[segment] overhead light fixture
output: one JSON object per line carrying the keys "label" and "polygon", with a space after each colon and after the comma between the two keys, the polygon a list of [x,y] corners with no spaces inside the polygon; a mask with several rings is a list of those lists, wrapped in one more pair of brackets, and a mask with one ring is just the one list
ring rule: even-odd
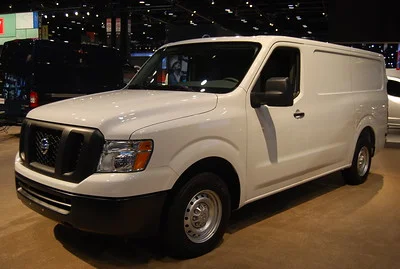
{"label": "overhead light fixture", "polygon": [[69,14],[67,13],[64,14],[66,15],[64,16],[69,17]]}
{"label": "overhead light fixture", "polygon": [[322,14],[324,17],[326,13],[324,12]]}
{"label": "overhead light fixture", "polygon": [[52,18],[55,18],[55,15],[52,15]]}
{"label": "overhead light fixture", "polygon": [[288,7],[290,9],[294,9],[294,6],[291,4],[289,4]]}
{"label": "overhead light fixture", "polygon": [[57,7],[59,4],[57,1],[56,3]]}
{"label": "overhead light fixture", "polygon": [[260,29],[257,27],[253,27],[254,30],[258,31]]}
{"label": "overhead light fixture", "polygon": [[90,12],[87,12],[87,15],[90,16]]}
{"label": "overhead light fixture", "polygon": [[250,2],[246,2],[247,6],[249,3]]}
{"label": "overhead light fixture", "polygon": [[251,4],[248,6],[251,8],[254,6]]}
{"label": "overhead light fixture", "polygon": [[213,1],[212,0],[211,5],[214,5],[216,3]]}
{"label": "overhead light fixture", "polygon": [[97,15],[96,13],[96,17],[99,17],[98,13]]}
{"label": "overhead light fixture", "polygon": [[268,24],[272,27],[275,25],[272,23]]}
{"label": "overhead light fixture", "polygon": [[145,4],[145,1],[139,1],[140,4]]}
{"label": "overhead light fixture", "polygon": [[247,20],[243,19],[240,20],[244,23],[247,23]]}
{"label": "overhead light fixture", "polygon": [[307,28],[307,25],[301,25],[305,28]]}
{"label": "overhead light fixture", "polygon": [[195,11],[197,10],[193,11],[194,15],[197,11]]}
{"label": "overhead light fixture", "polygon": [[276,28],[275,30],[277,33],[278,29],[278,28]]}
{"label": "overhead light fixture", "polygon": [[145,6],[150,6],[151,4],[150,3],[146,3]]}
{"label": "overhead light fixture", "polygon": [[77,17],[79,15],[78,11],[75,11],[74,13]]}
{"label": "overhead light fixture", "polygon": [[302,19],[301,16],[296,16],[297,21],[298,20],[301,20]]}
{"label": "overhead light fixture", "polygon": [[49,17],[46,15],[44,15],[44,18],[47,19]]}
{"label": "overhead light fixture", "polygon": [[229,9],[226,9],[224,10],[230,14],[234,12],[233,11]]}
{"label": "overhead light fixture", "polygon": [[312,34],[312,32],[310,31],[306,32],[309,34]]}

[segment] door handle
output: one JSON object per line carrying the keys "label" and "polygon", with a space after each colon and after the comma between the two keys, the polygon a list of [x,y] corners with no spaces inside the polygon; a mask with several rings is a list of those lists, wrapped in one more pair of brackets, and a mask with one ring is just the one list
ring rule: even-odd
{"label": "door handle", "polygon": [[296,110],[295,114],[294,112],[294,117],[297,119],[302,119],[305,115],[305,113],[300,111],[301,110]]}

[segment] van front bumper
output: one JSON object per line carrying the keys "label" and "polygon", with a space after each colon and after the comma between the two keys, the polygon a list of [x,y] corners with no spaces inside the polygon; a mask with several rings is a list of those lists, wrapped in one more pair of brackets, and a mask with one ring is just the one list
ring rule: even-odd
{"label": "van front bumper", "polygon": [[16,172],[16,186],[18,198],[26,205],[33,210],[42,215],[58,222],[75,228],[81,230],[110,235],[156,235],[159,231],[160,220],[167,194],[167,191],[160,192],[144,195],[120,198],[98,197],[69,193],[46,186],[33,181]]}

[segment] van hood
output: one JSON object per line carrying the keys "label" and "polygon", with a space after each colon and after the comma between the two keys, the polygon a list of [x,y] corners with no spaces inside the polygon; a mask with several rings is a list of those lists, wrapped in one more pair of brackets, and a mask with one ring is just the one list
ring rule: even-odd
{"label": "van hood", "polygon": [[203,113],[213,110],[216,106],[217,102],[217,95],[208,93],[172,91],[134,90],[118,90],[90,95],[64,100],[39,107],[29,112],[27,118],[49,122],[78,126],[96,128],[102,132],[106,139],[129,139],[130,135],[135,131],[142,128],[159,123]]}

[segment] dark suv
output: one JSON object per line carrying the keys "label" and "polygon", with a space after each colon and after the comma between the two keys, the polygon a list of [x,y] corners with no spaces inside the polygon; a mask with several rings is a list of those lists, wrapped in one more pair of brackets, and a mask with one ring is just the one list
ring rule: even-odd
{"label": "dark suv", "polygon": [[118,50],[101,46],[76,44],[43,40],[24,39],[6,42],[1,55],[1,79],[3,83],[4,113],[3,117],[8,125],[19,125],[30,110],[38,106],[63,99],[99,92],[118,89],[123,87],[123,64]]}

